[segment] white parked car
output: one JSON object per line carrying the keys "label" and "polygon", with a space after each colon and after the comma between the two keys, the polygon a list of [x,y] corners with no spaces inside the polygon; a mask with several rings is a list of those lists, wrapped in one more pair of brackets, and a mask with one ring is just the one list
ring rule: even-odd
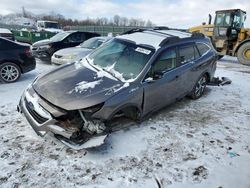
{"label": "white parked car", "polygon": [[55,52],[52,57],[51,62],[54,64],[62,65],[60,64],[62,64],[74,62],[79,60],[83,58],[93,51],[95,49],[111,39],[111,37],[94,37],[85,41],[78,46],[74,47],[66,48]]}

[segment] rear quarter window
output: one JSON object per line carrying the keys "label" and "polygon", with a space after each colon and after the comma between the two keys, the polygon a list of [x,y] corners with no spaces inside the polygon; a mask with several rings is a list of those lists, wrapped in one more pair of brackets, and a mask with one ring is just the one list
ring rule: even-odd
{"label": "rear quarter window", "polygon": [[207,54],[210,49],[206,44],[202,43],[198,43],[196,44],[199,52],[202,57],[204,54],[205,56],[206,52]]}

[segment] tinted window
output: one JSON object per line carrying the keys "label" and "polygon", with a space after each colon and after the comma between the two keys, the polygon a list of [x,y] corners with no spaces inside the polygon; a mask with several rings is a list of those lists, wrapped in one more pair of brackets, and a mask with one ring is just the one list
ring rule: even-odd
{"label": "tinted window", "polygon": [[201,56],[202,56],[207,53],[210,49],[208,46],[202,43],[198,43],[196,44]]}
{"label": "tinted window", "polygon": [[97,38],[91,38],[87,40],[81,44],[81,47],[84,48],[94,49],[100,46],[104,41],[103,39]]}
{"label": "tinted window", "polygon": [[163,73],[168,71],[176,67],[176,51],[174,50],[169,50],[160,55],[156,62],[153,66],[152,68],[152,72],[161,72]]}
{"label": "tinted window", "polygon": [[68,41],[71,42],[80,42],[84,39],[81,38],[83,38],[82,33],[75,33],[71,34],[68,38]]}
{"label": "tinted window", "polygon": [[86,39],[93,38],[91,37],[99,36],[94,33],[85,33]]}
{"label": "tinted window", "polygon": [[184,64],[191,61],[195,60],[195,53],[193,45],[189,45],[189,46],[180,47],[179,49],[180,59],[180,64]]}

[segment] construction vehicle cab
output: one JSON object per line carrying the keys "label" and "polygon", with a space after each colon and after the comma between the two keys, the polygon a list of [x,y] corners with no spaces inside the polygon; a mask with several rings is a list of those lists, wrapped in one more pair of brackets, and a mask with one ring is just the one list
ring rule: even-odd
{"label": "construction vehicle cab", "polygon": [[216,17],[215,15],[214,25],[209,24],[190,28],[188,32],[197,33],[202,33],[207,36],[211,38],[212,42],[221,58],[225,55],[237,56],[239,62],[246,65],[250,65],[250,29],[244,29],[244,23],[246,19],[246,12],[240,9],[231,9],[229,10],[222,10],[216,11]]}
{"label": "construction vehicle cab", "polygon": [[235,39],[237,40],[237,36],[241,29],[242,28],[244,27],[244,23],[246,16],[246,12],[243,11],[239,9],[235,9],[237,10],[228,10],[216,11],[216,15],[214,25],[214,33],[213,35],[214,39],[223,39],[227,40],[228,39],[232,40]]}

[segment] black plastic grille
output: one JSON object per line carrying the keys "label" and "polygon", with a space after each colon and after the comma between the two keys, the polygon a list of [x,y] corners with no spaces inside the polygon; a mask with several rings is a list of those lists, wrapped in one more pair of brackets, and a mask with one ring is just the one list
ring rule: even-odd
{"label": "black plastic grille", "polygon": [[27,99],[26,101],[26,97],[24,100],[25,100],[25,105],[28,111],[35,120],[40,124],[41,124],[47,121],[48,119],[43,117],[40,115],[34,110],[30,108],[30,104],[29,106]]}

